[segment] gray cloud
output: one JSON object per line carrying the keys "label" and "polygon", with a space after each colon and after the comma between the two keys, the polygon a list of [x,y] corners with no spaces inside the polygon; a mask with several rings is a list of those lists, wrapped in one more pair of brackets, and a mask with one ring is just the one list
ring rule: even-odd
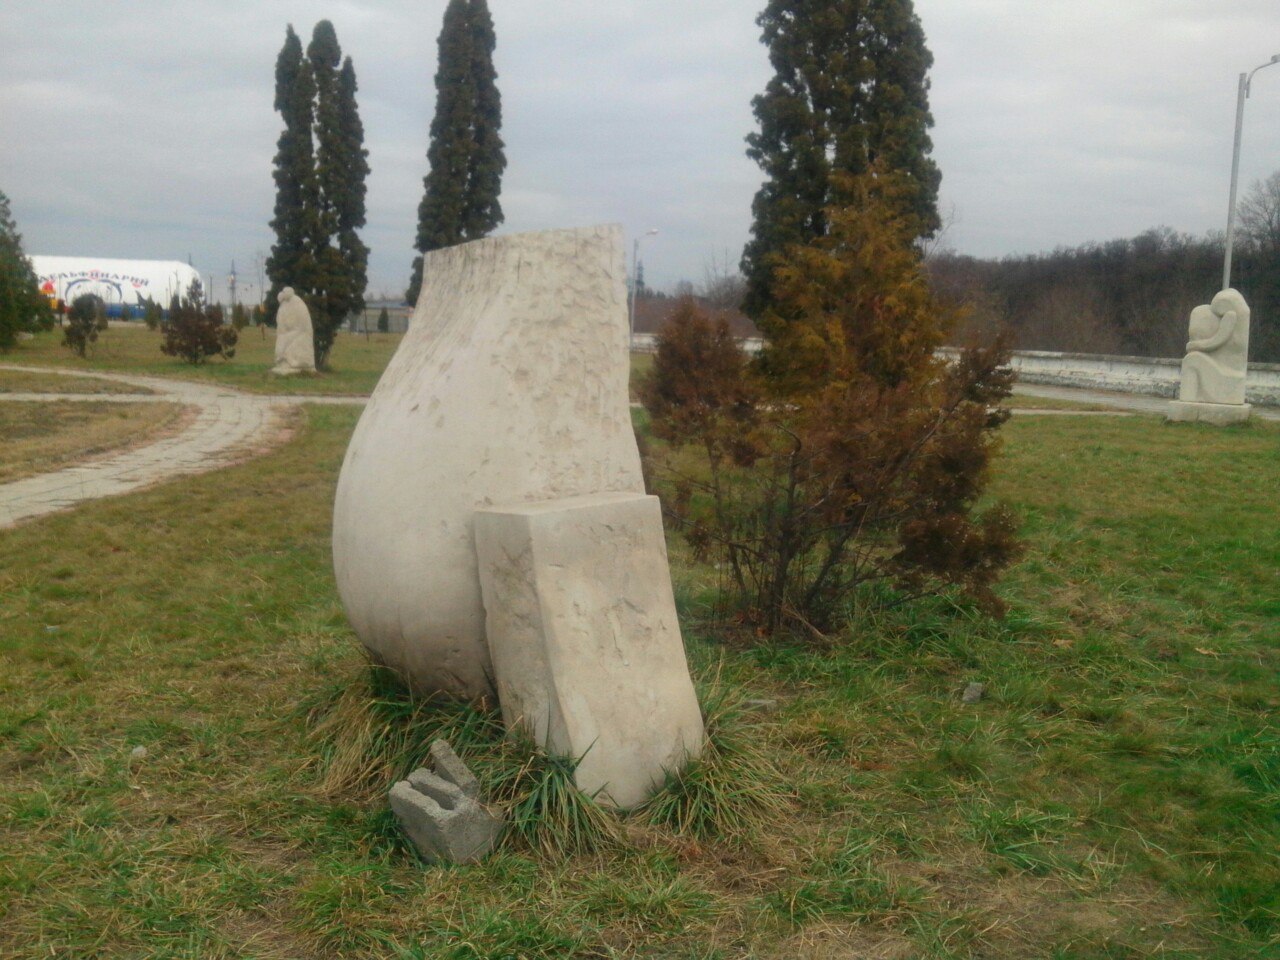
{"label": "gray cloud", "polygon": [[[60,0],[0,6],[0,32],[8,45],[0,69],[0,186],[10,195],[31,252],[168,258],[192,256],[201,271],[221,277],[234,257],[246,283],[254,253],[270,249],[271,163],[280,123],[271,108],[274,62],[289,21],[306,40],[315,21],[328,16],[356,65],[371,165],[367,241],[371,247],[371,294],[400,292],[407,278],[434,94],[435,43],[445,0],[190,2]],[[1274,0],[1172,0],[916,0],[937,62],[932,75],[935,153],[944,173],[943,206],[955,213],[945,244],[988,256],[1130,234],[1160,223],[1193,233],[1221,227],[1225,214],[1236,75],[1280,51]],[[736,260],[747,234],[759,172],[743,155],[743,138],[752,128],[750,101],[770,75],[754,19],[762,0],[614,0],[493,0],[509,165],[503,196],[508,232],[618,220],[634,232],[662,229],[645,247],[648,278],[659,285],[700,276],[710,259]],[[1246,184],[1280,165],[1280,72],[1261,73],[1248,108],[1242,178]]]}

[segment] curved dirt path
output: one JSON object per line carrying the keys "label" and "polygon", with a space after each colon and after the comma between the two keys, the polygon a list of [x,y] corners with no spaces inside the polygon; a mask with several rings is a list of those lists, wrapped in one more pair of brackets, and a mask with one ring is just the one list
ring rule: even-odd
{"label": "curved dirt path", "polygon": [[0,486],[0,528],[10,527],[24,520],[72,507],[83,501],[132,492],[172,478],[218,469],[270,450],[283,439],[291,411],[304,403],[363,404],[366,398],[255,395],[220,386],[166,378],[16,365],[0,365],[0,369],[96,378],[148,389],[152,394],[88,394],[20,393],[0,394],[0,402],[45,402],[52,401],[174,403],[195,409],[196,415],[180,432],[116,453]]}

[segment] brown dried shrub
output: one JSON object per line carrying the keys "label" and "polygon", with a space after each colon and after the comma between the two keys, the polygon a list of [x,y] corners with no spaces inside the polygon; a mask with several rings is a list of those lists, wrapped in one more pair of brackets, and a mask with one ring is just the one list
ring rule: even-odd
{"label": "brown dried shrub", "polygon": [[881,174],[843,181],[847,203],[829,211],[830,231],[814,244],[790,249],[776,261],[776,308],[759,321],[768,339],[765,352],[754,362],[745,355],[726,327],[686,300],[660,333],[653,370],[640,389],[655,435],[674,448],[656,477],[671,516],[698,554],[724,563],[739,611],[766,635],[794,624],[822,632],[834,626],[857,588],[881,581],[884,603],[898,603],[954,586],[992,613],[1003,609],[991,587],[1019,551],[1013,514],[1000,504],[979,513],[974,506],[985,488],[1012,379],[1005,340],[971,346],[950,362],[936,353],[960,317],[933,300],[905,222],[895,220],[885,196],[897,187],[892,175]]}

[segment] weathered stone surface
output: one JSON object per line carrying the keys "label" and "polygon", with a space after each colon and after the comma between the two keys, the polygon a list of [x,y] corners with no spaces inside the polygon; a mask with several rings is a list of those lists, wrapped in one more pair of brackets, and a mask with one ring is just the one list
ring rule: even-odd
{"label": "weathered stone surface", "polygon": [[307,306],[291,287],[284,287],[278,295],[279,309],[277,315],[277,328],[275,350],[275,365],[270,372],[283,376],[315,372],[313,325]]}
{"label": "weathered stone surface", "polygon": [[1219,293],[1210,304],[1196,307],[1190,315],[1188,350],[1181,367],[1181,382],[1178,399],[1185,403],[1244,404],[1248,362],[1250,310],[1243,297],[1233,288]]}
{"label": "weathered stone surface", "polygon": [[422,294],[408,331],[371,398],[350,443],[337,488],[333,540],[336,581],[349,618],[358,636],[377,659],[401,673],[418,692],[477,697],[493,693],[471,518],[477,507],[609,491],[644,491],[627,394],[629,367],[621,228],[605,227],[487,239],[427,254]]}
{"label": "weathered stone surface", "polygon": [[412,772],[407,780],[398,782],[390,789],[389,800],[394,814],[420,855],[430,862],[475,863],[490,852],[500,836],[503,823],[479,801],[479,783],[445,741],[436,741],[430,746],[435,772],[419,769]]}
{"label": "weathered stone surface", "polygon": [[974,682],[968,684],[961,695],[962,702],[969,705],[975,704],[979,702],[985,697],[986,689],[985,684]]}
{"label": "weathered stone surface", "polygon": [[674,604],[659,504],[655,497],[626,493],[597,495],[483,509],[475,515],[475,531],[491,653],[504,720],[510,726],[521,724],[551,753],[581,759],[575,775],[579,788],[625,810],[643,802],[666,777],[702,749],[703,723],[689,674]]}
{"label": "weathered stone surface", "polygon": [[1214,425],[1224,426],[1249,420],[1252,412],[1252,406],[1247,404],[1202,403],[1174,400],[1169,403],[1167,417],[1171,421],[1194,422],[1202,422]]}

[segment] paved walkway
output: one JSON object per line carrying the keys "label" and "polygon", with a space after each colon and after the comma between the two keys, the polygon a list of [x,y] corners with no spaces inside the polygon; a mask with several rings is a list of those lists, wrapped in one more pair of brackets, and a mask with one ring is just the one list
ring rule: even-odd
{"label": "paved walkway", "polygon": [[132,492],[172,478],[225,467],[271,447],[283,434],[290,410],[304,403],[353,405],[367,402],[364,397],[263,396],[214,385],[173,379],[0,364],[0,369],[92,377],[151,390],[153,394],[94,394],[18,393],[0,394],[0,401],[31,402],[67,401],[82,402],[175,403],[196,409],[196,416],[178,433],[145,445],[37,476],[0,485],[0,529],[25,520],[71,507],[86,500]]}

